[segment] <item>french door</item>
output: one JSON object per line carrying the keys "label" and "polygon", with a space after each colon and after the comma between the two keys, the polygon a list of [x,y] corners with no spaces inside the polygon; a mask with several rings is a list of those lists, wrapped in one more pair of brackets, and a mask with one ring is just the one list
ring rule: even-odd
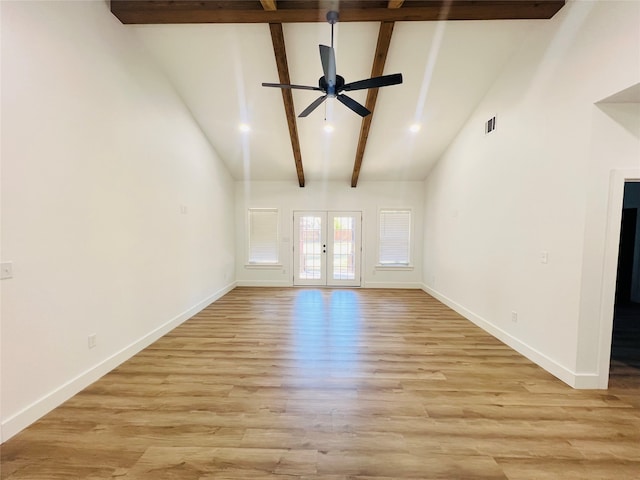
{"label": "french door", "polygon": [[361,236],[361,212],[330,212],[294,212],[294,285],[360,286]]}

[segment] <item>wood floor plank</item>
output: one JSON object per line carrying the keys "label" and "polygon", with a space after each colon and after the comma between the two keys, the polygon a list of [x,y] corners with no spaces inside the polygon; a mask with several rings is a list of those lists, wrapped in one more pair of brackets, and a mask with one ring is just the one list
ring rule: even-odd
{"label": "wood floor plank", "polygon": [[1,480],[48,479],[178,479],[182,480],[285,479],[360,480],[421,479],[555,479],[638,478],[640,467],[640,368],[620,360],[612,361],[611,388],[606,391],[575,391],[420,290],[237,288],[1,446]]}

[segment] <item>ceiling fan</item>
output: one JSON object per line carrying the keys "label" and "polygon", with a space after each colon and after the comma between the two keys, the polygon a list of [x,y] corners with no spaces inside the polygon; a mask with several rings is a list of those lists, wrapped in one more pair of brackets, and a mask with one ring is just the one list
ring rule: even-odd
{"label": "ceiling fan", "polygon": [[383,87],[403,83],[402,74],[398,73],[347,83],[342,76],[336,74],[335,52],[333,46],[333,35],[334,25],[338,20],[339,14],[335,11],[329,11],[326,17],[331,26],[331,46],[319,45],[320,55],[324,75],[319,78],[318,87],[301,85],[268,83],[262,83],[262,86],[269,87],[320,91],[324,93],[300,113],[299,117],[306,117],[328,98],[335,98],[363,118],[371,113],[366,107],[341,92]]}

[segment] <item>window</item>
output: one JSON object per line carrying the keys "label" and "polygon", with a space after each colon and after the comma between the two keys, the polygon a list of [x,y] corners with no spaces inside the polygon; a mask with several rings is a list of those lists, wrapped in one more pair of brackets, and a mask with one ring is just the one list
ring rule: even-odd
{"label": "window", "polygon": [[277,209],[249,209],[249,231],[248,264],[278,264],[278,233],[279,217]]}
{"label": "window", "polygon": [[379,265],[384,266],[410,266],[410,261],[411,214],[411,210],[405,209],[380,209],[379,228]]}

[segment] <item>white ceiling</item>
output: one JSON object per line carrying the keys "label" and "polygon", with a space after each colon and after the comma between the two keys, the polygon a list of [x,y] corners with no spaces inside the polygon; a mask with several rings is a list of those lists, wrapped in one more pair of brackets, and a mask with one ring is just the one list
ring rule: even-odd
{"label": "white ceiling", "polygon": [[[488,89],[508,58],[514,54],[528,32],[545,20],[396,22],[384,74],[402,72],[405,83],[380,89],[359,179],[364,180],[422,180],[450,143]],[[190,25],[144,25],[132,26],[171,81],[216,151],[237,180],[285,180],[297,183],[295,164],[280,89],[261,87],[261,82],[279,82],[268,24],[194,24]],[[307,182],[326,180],[350,182],[362,119],[334,99],[330,99],[308,117],[297,120],[305,178]],[[326,23],[283,24],[291,83],[316,86],[322,72],[317,44],[330,44],[330,26]],[[335,28],[337,71],[349,82],[370,77],[380,23],[338,23]],[[294,89],[293,96],[297,115],[321,93]],[[360,103],[365,104],[366,90],[348,93]],[[336,126],[332,133],[324,132],[325,110],[327,119]],[[251,132],[242,133],[237,126],[243,122],[250,123]],[[411,133],[408,127],[415,122],[422,124],[419,132]]]}

